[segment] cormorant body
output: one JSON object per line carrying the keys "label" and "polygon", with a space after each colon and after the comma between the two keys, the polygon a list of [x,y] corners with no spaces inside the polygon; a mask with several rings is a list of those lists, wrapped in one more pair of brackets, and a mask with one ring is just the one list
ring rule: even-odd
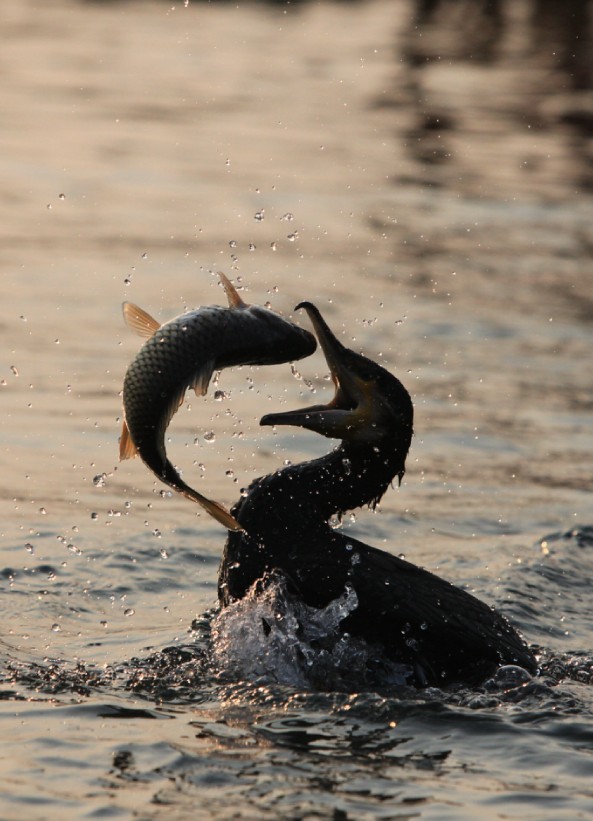
{"label": "cormorant body", "polygon": [[286,578],[290,591],[310,606],[321,608],[343,594],[349,584],[355,591],[358,605],[342,622],[343,631],[377,646],[386,658],[412,666],[416,686],[441,685],[453,682],[478,683],[502,665],[517,664],[534,673],[536,666],[534,656],[515,630],[501,614],[463,590],[411,563],[331,528],[329,518],[363,505],[375,506],[395,477],[402,478],[412,435],[413,410],[410,396],[399,381],[380,366],[344,347],[333,335],[315,307],[305,302],[336,384],[336,395],[329,405],[265,416],[261,424],[295,424],[332,437],[342,436],[341,444],[331,453],[311,461],[287,467],[254,481],[232,511],[244,531],[229,533],[219,574],[219,598],[223,607],[245,596],[256,581],[279,572]]}

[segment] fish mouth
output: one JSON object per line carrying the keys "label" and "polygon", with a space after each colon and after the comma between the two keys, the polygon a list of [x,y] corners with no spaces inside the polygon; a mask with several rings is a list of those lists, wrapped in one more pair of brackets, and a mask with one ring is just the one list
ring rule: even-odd
{"label": "fish mouth", "polygon": [[357,434],[364,430],[367,434],[373,428],[375,413],[378,405],[377,398],[373,389],[374,381],[372,372],[377,366],[369,360],[345,347],[336,337],[330,329],[316,306],[309,302],[301,302],[294,310],[305,309],[311,321],[330,370],[331,377],[335,387],[334,397],[329,403],[290,411],[268,414],[261,418],[260,426],[290,425],[305,428],[330,438],[355,438]]}

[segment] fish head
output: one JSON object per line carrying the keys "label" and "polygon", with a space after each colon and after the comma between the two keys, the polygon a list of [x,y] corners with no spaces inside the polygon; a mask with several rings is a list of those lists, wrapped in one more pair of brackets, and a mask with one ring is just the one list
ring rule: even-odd
{"label": "fish head", "polygon": [[298,326],[278,313],[268,308],[254,305],[248,305],[243,310],[243,316],[246,323],[252,323],[255,329],[253,333],[245,333],[244,364],[253,365],[270,365],[299,360],[311,355],[316,350],[317,344],[315,336],[310,332]]}

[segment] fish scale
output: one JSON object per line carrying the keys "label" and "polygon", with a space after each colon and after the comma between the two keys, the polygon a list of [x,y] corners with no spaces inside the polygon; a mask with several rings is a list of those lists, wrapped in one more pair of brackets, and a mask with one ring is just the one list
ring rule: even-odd
{"label": "fish scale", "polygon": [[166,428],[181,403],[188,388],[193,388],[197,395],[205,395],[213,372],[230,366],[276,364],[300,359],[313,353],[317,343],[312,335],[269,309],[244,303],[226,277],[219,275],[227,293],[230,307],[206,306],[176,317],[161,326],[145,312],[130,303],[124,303],[124,314],[127,324],[143,336],[149,336],[126,372],[123,391],[124,421],[120,447],[120,459],[126,459],[138,455],[160,480],[202,506],[218,521],[231,530],[241,529],[232,515],[220,504],[209,499],[185,483],[167,457],[164,440]]}

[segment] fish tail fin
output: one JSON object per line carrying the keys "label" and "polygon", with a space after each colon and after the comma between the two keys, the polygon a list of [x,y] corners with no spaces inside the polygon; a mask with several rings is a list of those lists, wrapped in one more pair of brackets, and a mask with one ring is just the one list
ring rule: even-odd
{"label": "fish tail fin", "polygon": [[124,419],[119,445],[119,457],[120,461],[126,460],[135,457],[138,451],[132,440],[126,421]]}
{"label": "fish tail fin", "polygon": [[242,531],[243,529],[231,513],[221,504],[206,497],[188,486],[185,486],[181,491],[183,495],[201,505],[206,512],[226,528],[231,531]]}
{"label": "fish tail fin", "polygon": [[233,531],[242,531],[243,529],[231,513],[221,504],[208,498],[191,487],[184,482],[176,471],[171,463],[167,460],[165,470],[161,478],[171,487],[189,499],[199,504],[206,512],[227,529]]}

